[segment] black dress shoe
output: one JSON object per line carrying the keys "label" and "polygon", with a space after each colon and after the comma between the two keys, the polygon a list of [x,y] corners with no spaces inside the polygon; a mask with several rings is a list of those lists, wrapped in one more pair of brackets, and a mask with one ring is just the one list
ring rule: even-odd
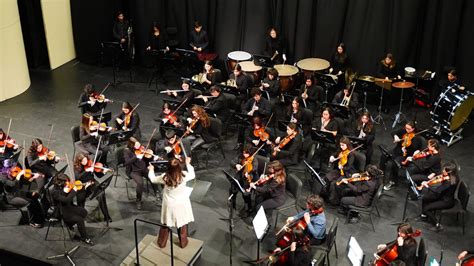
{"label": "black dress shoe", "polygon": [[444,228],[441,224],[437,223],[436,225],[428,229],[431,231],[435,232],[439,232],[444,230]]}

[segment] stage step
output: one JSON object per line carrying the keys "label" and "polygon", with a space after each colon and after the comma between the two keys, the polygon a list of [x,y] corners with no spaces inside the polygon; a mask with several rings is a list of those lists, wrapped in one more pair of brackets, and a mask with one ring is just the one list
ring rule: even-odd
{"label": "stage step", "polygon": [[[151,235],[147,234],[139,243],[140,265],[171,265],[171,252],[169,239],[166,247],[162,249],[158,247],[156,243],[157,237],[156,235]],[[187,247],[183,249],[179,246],[179,239],[177,235],[173,234],[174,265],[178,266],[181,265],[193,265],[200,255],[203,247],[203,241],[188,237],[189,242]],[[121,263],[122,266],[131,266],[136,264],[136,253],[135,247]]]}

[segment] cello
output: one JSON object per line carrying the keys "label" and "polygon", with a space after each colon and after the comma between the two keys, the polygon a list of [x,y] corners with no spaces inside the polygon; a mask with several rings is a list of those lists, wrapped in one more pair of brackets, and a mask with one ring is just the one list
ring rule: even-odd
{"label": "cello", "polygon": [[[398,238],[393,241],[388,243],[385,248],[375,254],[375,260],[373,264],[375,266],[386,266],[390,265],[391,262],[397,259],[399,255],[398,246]],[[419,230],[414,230],[416,231],[411,234],[407,234],[403,239],[417,237],[421,235],[421,231]]]}

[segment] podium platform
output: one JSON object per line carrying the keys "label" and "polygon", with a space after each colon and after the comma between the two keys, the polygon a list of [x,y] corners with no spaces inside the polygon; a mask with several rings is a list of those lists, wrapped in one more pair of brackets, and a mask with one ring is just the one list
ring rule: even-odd
{"label": "podium platform", "polygon": [[[157,237],[156,235],[151,235],[147,234],[139,243],[138,247],[140,258],[140,265],[171,265],[171,252],[169,239],[166,247],[162,249],[158,247],[156,243]],[[179,239],[177,234],[173,234],[174,265],[178,266],[185,265],[193,265],[200,255],[203,247],[203,241],[191,238],[188,237],[189,242],[187,247],[183,249],[179,246]],[[122,266],[131,266],[136,264],[136,253],[135,247],[121,263]]]}

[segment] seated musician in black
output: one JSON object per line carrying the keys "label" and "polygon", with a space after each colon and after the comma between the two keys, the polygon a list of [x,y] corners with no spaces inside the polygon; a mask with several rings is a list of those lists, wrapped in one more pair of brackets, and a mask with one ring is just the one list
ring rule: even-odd
{"label": "seated musician in black", "polygon": [[183,80],[181,85],[181,89],[178,90],[180,91],[169,91],[167,92],[167,96],[169,96],[173,98],[180,103],[177,105],[182,105],[182,107],[187,107],[191,106],[194,102],[194,98],[196,97],[196,93],[194,91],[191,87],[189,81],[185,80]]}
{"label": "seated musician in black", "polygon": [[430,229],[434,231],[439,231],[443,230],[443,226],[441,225],[436,217],[436,211],[452,208],[455,204],[455,200],[454,196],[457,185],[459,181],[458,173],[456,164],[452,162],[448,162],[443,165],[442,173],[439,175],[432,174],[430,180],[421,182],[422,192],[422,219],[427,219],[435,225]]}
{"label": "seated musician in black", "polygon": [[262,145],[266,145],[260,150],[259,154],[264,155],[270,152],[271,148],[271,144],[268,140],[273,139],[270,129],[264,124],[264,120],[259,116],[252,117],[251,127],[246,130],[245,141],[253,146],[257,148]]}
{"label": "seated musician in black", "polygon": [[326,219],[324,211],[324,203],[323,199],[319,196],[314,194],[308,196],[306,200],[306,210],[301,212],[294,216],[288,218],[286,222],[286,226],[290,224],[294,221],[301,219],[304,219],[307,225],[306,229],[304,231],[306,235],[310,238],[311,245],[319,245],[325,242],[326,236]]}
{"label": "seated musician in black", "polygon": [[7,136],[7,134],[0,127],[0,144],[1,142],[0,151],[0,161],[2,161],[9,158],[17,151],[18,151],[19,146],[11,136]]}
{"label": "seated musician in black", "polygon": [[[0,192],[7,192],[3,196],[7,198],[9,204],[17,208],[21,208],[26,206],[30,215],[30,226],[37,228],[42,228],[44,221],[44,217],[42,208],[39,199],[40,194],[36,191],[28,191],[22,190],[20,185],[21,179],[26,179],[24,176],[25,171],[23,170],[18,171],[17,165],[18,164],[9,159],[5,159],[0,170]],[[42,176],[40,175],[42,174],[34,173],[27,180],[30,182]]]}
{"label": "seated musician in black", "polygon": [[413,180],[417,185],[424,181],[428,181],[428,175],[432,173],[441,173],[441,156],[439,150],[439,144],[438,140],[434,139],[429,139],[427,147],[424,151],[415,151],[414,156],[408,156],[404,162],[402,162],[402,165],[405,165]]}
{"label": "seated musician in black", "polygon": [[170,51],[168,44],[167,36],[166,36],[165,32],[161,32],[160,25],[156,22],[152,23],[151,31],[148,37],[148,41],[146,49],[146,53],[148,54],[148,58],[153,62],[147,61],[153,64],[151,65],[155,67],[155,71],[156,78],[161,77],[162,79],[163,63],[163,58],[165,54]]}
{"label": "seated musician in black", "polygon": [[245,104],[243,108],[243,112],[251,116],[258,113],[260,115],[264,117],[269,117],[272,111],[272,107],[270,101],[269,101],[263,97],[262,96],[262,91],[258,88],[253,88],[251,92],[251,98]]}
{"label": "seated musician in black", "polygon": [[190,44],[195,52],[202,52],[207,51],[207,50],[209,43],[208,36],[206,31],[202,29],[202,25],[199,21],[195,21],[194,24],[194,28],[190,33]]}
{"label": "seated musician in black", "polygon": [[121,113],[120,113],[116,116],[114,120],[115,122],[115,126],[117,130],[132,131],[133,135],[136,139],[140,139],[141,137],[140,122],[140,118],[136,109],[135,111],[134,108],[129,102],[123,102],[122,107]]}
{"label": "seated musician in black", "polygon": [[401,78],[399,72],[398,66],[397,66],[396,62],[391,53],[387,53],[384,59],[383,59],[379,62],[378,69],[378,76],[381,78],[388,80],[399,79]]}
{"label": "seated musician in black", "polygon": [[270,101],[274,104],[278,101],[278,97],[280,97],[280,83],[278,78],[279,74],[277,70],[273,68],[269,68],[271,69],[267,70],[267,75],[262,81],[260,88],[263,92],[263,95]]}
{"label": "seated musician in black", "polygon": [[221,82],[222,80],[222,74],[220,70],[215,68],[213,62],[210,60],[206,60],[204,63],[204,70],[202,74],[202,77],[201,82],[204,86],[208,87]]}
{"label": "seated musician in black", "polygon": [[163,139],[165,136],[165,131],[170,128],[178,130],[182,127],[180,116],[178,115],[178,111],[174,110],[171,109],[171,105],[169,103],[165,102],[164,101],[161,112],[154,118],[154,120],[160,122],[159,129],[160,134]]}
{"label": "seated musician in black", "polygon": [[208,112],[214,115],[222,121],[227,121],[230,114],[227,100],[226,96],[221,92],[221,88],[215,85],[214,85],[209,88],[210,96],[201,95],[195,98],[200,98],[204,101],[204,105]]}
{"label": "seated musician in black", "polygon": [[359,105],[359,100],[358,93],[353,90],[356,88],[352,88],[350,85],[346,85],[344,88],[335,95],[332,101],[333,104],[339,104],[345,106],[347,106],[350,110],[350,116],[355,117],[356,112]]}
{"label": "seated musician in black", "polygon": [[54,187],[52,193],[52,198],[56,203],[59,207],[62,213],[62,217],[66,225],[71,228],[76,224],[79,232],[81,240],[85,243],[92,246],[94,243],[89,237],[86,230],[85,224],[85,220],[87,216],[88,212],[84,207],[76,206],[73,202],[75,197],[78,190],[77,186],[70,187],[66,185],[68,182],[72,182],[70,178],[64,174],[59,174],[54,181]]}
{"label": "seated musician in black", "polygon": [[94,86],[91,84],[87,84],[84,86],[84,90],[83,92],[80,96],[78,102],[78,107],[81,108],[82,114],[86,113],[93,114],[98,114],[102,111],[101,110],[105,108],[109,100],[107,98],[103,101],[98,101],[97,98],[98,92],[94,90]]}
{"label": "seated musician in black", "polygon": [[282,165],[286,167],[292,165],[298,164],[298,160],[300,151],[302,147],[302,138],[300,134],[296,124],[290,122],[287,126],[286,135],[277,137],[274,141],[274,145],[271,156],[271,160],[279,160]]}
{"label": "seated musician in black", "polygon": [[413,155],[415,151],[422,149],[422,142],[421,137],[416,135],[416,130],[414,122],[409,121],[405,124],[404,128],[392,132],[394,139],[395,146],[390,153],[393,159],[393,161],[388,158],[383,154],[382,154],[379,167],[384,173],[386,185],[384,187],[385,190],[390,190],[392,186],[396,184],[395,182],[398,177],[398,165],[393,162],[394,161],[399,164],[403,161],[409,156]]}
{"label": "seated musician in black", "polygon": [[238,63],[235,68],[231,74],[229,75],[229,79],[234,80],[235,80],[236,89],[240,94],[236,97],[237,103],[236,101],[236,106],[241,107],[241,106],[245,99],[247,99],[248,90],[252,87],[253,83],[252,78],[243,72],[241,67]]}
{"label": "seated musician in black", "polygon": [[[306,266],[311,265],[311,258],[312,254],[309,239],[305,234],[304,231],[296,227],[292,229],[293,236],[289,251],[282,254],[276,259],[280,260],[284,256],[286,265],[299,266]],[[278,255],[282,248],[278,247],[272,252]],[[276,263],[280,263],[280,261]]]}
{"label": "seated musician in black", "polygon": [[[80,152],[76,154],[74,161],[74,170],[75,180],[79,180],[84,184],[91,184],[76,192],[77,201],[77,205],[81,207],[85,207],[86,198],[92,194],[97,188],[96,180],[94,178],[94,174],[99,178],[103,177],[105,173],[112,172],[112,169],[108,168],[104,165],[103,168],[96,168],[92,167],[93,160],[89,159],[86,153]],[[104,217],[104,221],[113,222],[109,214],[106,199],[105,192],[95,197],[98,201],[100,208]]]}
{"label": "seated musician in black", "polygon": [[205,143],[210,143],[214,142],[218,140],[220,136],[216,135],[218,131],[216,122],[217,118],[210,118],[203,108],[199,106],[192,106],[191,111],[192,117],[187,119],[188,123],[186,130],[187,136],[183,139],[183,143],[191,146],[190,150],[191,152],[201,145]]}
{"label": "seated musician in black", "polygon": [[365,140],[365,146],[366,164],[370,164],[372,158],[373,150],[373,142],[375,139],[376,129],[374,125],[369,112],[365,112],[361,114],[352,128],[352,135]]}
{"label": "seated musician in black", "polygon": [[355,174],[354,162],[355,158],[353,153],[351,152],[352,148],[352,144],[348,138],[344,136],[340,138],[339,143],[339,149],[334,154],[330,156],[329,161],[329,165],[328,172],[325,177],[325,178],[329,183],[333,183],[342,178],[347,178],[351,177],[354,172]]}
{"label": "seated musician in black", "polygon": [[58,172],[55,166],[58,161],[59,163],[60,157],[58,156],[48,156],[48,149],[45,147],[40,139],[34,138],[30,147],[27,153],[27,157],[26,158],[29,166],[33,172],[41,173],[45,176],[35,179],[37,186],[37,192],[40,192],[44,186],[45,181],[55,176]]}
{"label": "seated musician in black", "polygon": [[[241,186],[245,189],[249,189],[251,183],[258,179],[258,160],[253,157],[252,156],[255,151],[253,147],[249,145],[245,145],[240,155],[232,161],[232,165],[231,167],[237,170],[237,177]],[[239,216],[243,217],[247,217],[253,212],[252,203],[252,199],[251,194],[247,193],[242,193],[242,196],[246,205],[239,211]],[[235,193],[238,189],[232,186],[230,193]],[[235,201],[233,201],[234,207],[235,209]]]}
{"label": "seated musician in black", "polygon": [[303,136],[308,136],[311,134],[311,130],[313,118],[310,114],[309,110],[306,109],[302,107],[301,103],[302,101],[299,97],[295,97],[292,101],[286,113],[285,120],[290,122],[295,123],[301,128],[303,132]]}
{"label": "seated musician in black", "polygon": [[[169,129],[165,133],[165,138],[157,141],[155,148],[155,154],[159,156],[164,159],[166,158],[168,159],[175,158],[183,162],[184,155],[184,151],[186,154],[190,154],[190,147],[188,146],[189,142],[182,142],[174,130]],[[185,151],[182,150],[184,146]]]}
{"label": "seated musician in black", "polygon": [[321,104],[324,100],[324,90],[321,86],[317,85],[316,79],[311,75],[305,78],[305,83],[300,88],[298,92],[298,96],[302,99],[301,104],[302,107],[306,108],[319,113]]}
{"label": "seated musician in black", "polygon": [[[93,121],[93,117],[88,114],[83,114],[80,128],[79,133],[80,141],[75,143],[77,149],[88,153],[94,156],[97,152],[97,162],[107,163],[107,159],[109,148],[104,141],[104,137],[100,138],[100,131],[99,131],[97,127],[93,127],[91,124]],[[100,139],[101,141],[99,149],[97,149]]]}
{"label": "seated musician in black", "polygon": [[273,161],[268,164],[268,171],[266,175],[259,178],[259,180],[250,183],[247,192],[250,192],[253,188],[255,191],[255,207],[254,212],[258,211],[262,205],[267,216],[271,218],[272,216],[273,210],[281,206],[285,203],[286,199],[286,174],[284,166],[278,161]]}
{"label": "seated musician in black", "polygon": [[417,242],[414,236],[418,235],[418,231],[414,231],[411,225],[407,223],[403,223],[398,226],[397,231],[398,232],[397,239],[393,242],[386,244],[380,244],[377,248],[379,257],[383,257],[384,252],[388,249],[392,249],[393,245],[397,245],[397,249],[398,257],[392,262],[398,261],[402,261],[408,266],[416,266],[418,261],[416,256],[417,246]]}
{"label": "seated musician in black", "polygon": [[[326,132],[330,134],[335,137],[338,131],[338,124],[335,119],[331,109],[327,107],[322,110],[320,118],[313,119],[313,126],[312,130]],[[321,169],[325,168],[329,159],[329,155],[337,149],[334,144],[328,143],[317,143],[317,147],[319,147],[316,152],[313,158],[316,158],[314,166],[316,168]]]}
{"label": "seated musician in black", "polygon": [[[336,205],[334,206],[340,205],[339,213],[346,214],[350,205],[361,207],[366,207],[370,205],[375,194],[378,184],[378,177],[383,173],[374,165],[368,165],[365,172],[361,173],[354,173],[350,178],[344,177],[339,178],[337,182],[331,183],[329,200],[331,204]],[[354,214],[355,219],[351,222],[357,222],[357,214]]]}

